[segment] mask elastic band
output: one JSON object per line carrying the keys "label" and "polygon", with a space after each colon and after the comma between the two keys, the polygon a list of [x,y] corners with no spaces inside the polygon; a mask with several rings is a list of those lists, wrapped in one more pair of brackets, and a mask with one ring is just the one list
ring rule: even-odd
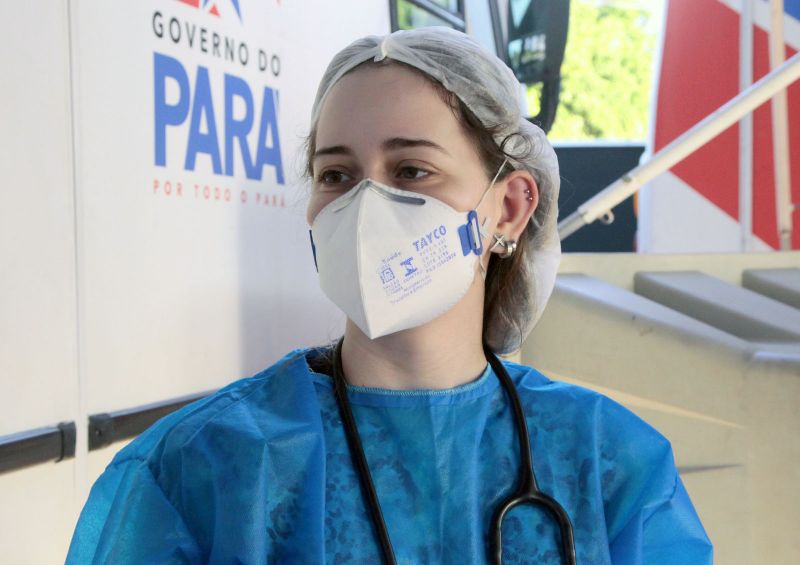
{"label": "mask elastic band", "polygon": [[480,236],[488,240],[489,236],[489,235],[485,228],[486,225],[491,222],[491,218],[487,215],[484,219],[482,223],[480,224],[479,229]]}
{"label": "mask elastic band", "polygon": [[497,179],[500,175],[509,159],[506,157],[491,182],[482,195],[478,203],[474,208],[476,211],[478,207],[479,208],[488,193],[494,185]]}

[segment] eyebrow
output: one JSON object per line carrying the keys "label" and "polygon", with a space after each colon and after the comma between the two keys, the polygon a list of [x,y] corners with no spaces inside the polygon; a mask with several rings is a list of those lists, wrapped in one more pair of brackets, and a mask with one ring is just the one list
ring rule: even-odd
{"label": "eyebrow", "polygon": [[[430,140],[424,139],[415,139],[396,137],[385,140],[381,145],[381,148],[386,151],[414,147],[429,147],[442,152],[447,155],[450,155],[443,147]],[[326,155],[353,155],[353,151],[350,147],[343,145],[337,145],[318,149],[314,154],[313,159]]]}
{"label": "eyebrow", "polygon": [[412,147],[429,147],[449,155],[449,153],[441,146],[432,141],[425,139],[413,139],[396,137],[385,140],[382,144],[382,149],[389,151],[390,150]]}

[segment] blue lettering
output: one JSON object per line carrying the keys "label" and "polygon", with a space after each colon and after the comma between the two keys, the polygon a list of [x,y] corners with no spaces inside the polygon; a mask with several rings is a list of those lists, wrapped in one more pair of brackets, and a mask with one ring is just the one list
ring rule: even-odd
{"label": "blue lettering", "polygon": [[[277,183],[283,185],[284,179],[275,107],[272,88],[264,87],[260,127],[259,132],[255,170],[247,177],[256,180],[261,180],[264,166],[268,164],[275,167]],[[270,133],[271,145],[267,145],[267,137]]]}
{"label": "blue lettering", "polygon": [[[184,168],[190,171],[194,170],[197,153],[206,153],[211,157],[213,173],[221,174],[221,163],[215,117],[208,74],[208,70],[204,67],[200,66],[196,77],[194,101],[192,107],[192,113]],[[207,125],[207,133],[202,133],[200,128],[203,114]]]}
{"label": "blue lettering", "polygon": [[[251,178],[252,165],[250,153],[246,137],[252,128],[253,120],[253,101],[252,94],[246,82],[242,79],[225,73],[225,174],[233,177],[234,138],[238,139],[243,163],[247,178]],[[233,114],[233,101],[235,96],[241,98],[245,104],[245,116],[240,120],[235,120]]]}
{"label": "blue lettering", "polygon": [[[181,63],[177,59],[154,52],[154,102],[155,124],[155,165],[160,166],[166,166],[166,128],[170,125],[176,126],[184,122],[188,114],[189,108],[189,97],[190,89],[188,77]],[[179,97],[177,103],[173,105],[168,104],[166,100],[166,78],[171,78],[178,83]]]}
{"label": "blue lettering", "polygon": [[[172,57],[154,52],[154,125],[155,165],[167,167],[167,132],[169,126],[180,126],[186,122],[191,111],[184,165],[185,170],[195,170],[197,153],[204,153],[210,157],[213,173],[233,176],[235,153],[239,154],[247,179],[262,180],[264,165],[274,166],[277,184],[285,184],[276,104],[279,91],[264,87],[260,110],[262,115],[256,117],[252,91],[245,80],[229,74],[224,74],[224,129],[222,133],[224,140],[224,156],[220,154],[220,141],[208,68],[198,65],[193,94],[187,71],[180,61]],[[167,81],[177,84],[178,98],[174,103],[167,103]],[[248,137],[257,119],[259,126],[257,142],[253,149],[248,143]],[[234,117],[234,101],[237,97],[244,103],[244,114],[239,120]]]}

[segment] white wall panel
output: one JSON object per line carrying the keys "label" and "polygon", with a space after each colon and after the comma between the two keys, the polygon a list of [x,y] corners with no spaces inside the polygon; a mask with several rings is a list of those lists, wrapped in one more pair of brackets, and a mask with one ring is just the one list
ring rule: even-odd
{"label": "white wall panel", "polygon": [[31,565],[63,563],[76,519],[73,488],[75,471],[75,461],[66,461],[30,467],[0,476],[0,547],[2,551],[2,563],[9,565]]}
{"label": "white wall panel", "polygon": [[38,0],[18,4],[6,14],[0,35],[0,49],[3,53],[0,97],[0,162],[3,178],[0,188],[0,375],[3,391],[0,395],[0,435],[7,434],[73,419],[75,368],[74,216],[69,119],[68,46],[65,4],[56,0]]}
{"label": "white wall panel", "polygon": [[[638,231],[638,249],[643,253],[719,253],[740,251],[741,236],[739,223],[671,172],[666,172],[652,181],[644,188],[640,199]],[[772,249],[754,234],[752,251],[767,251]]]}
{"label": "white wall panel", "polygon": [[[70,121],[68,29],[66,3],[56,0],[39,0],[14,4],[0,25],[0,49],[2,53],[0,99],[0,170],[4,171],[0,191],[0,409],[0,436],[76,419],[77,405],[75,258],[72,153]],[[52,563],[63,559],[75,511],[75,462],[67,461],[57,464],[52,463],[0,475],[0,542],[4,563]]]}

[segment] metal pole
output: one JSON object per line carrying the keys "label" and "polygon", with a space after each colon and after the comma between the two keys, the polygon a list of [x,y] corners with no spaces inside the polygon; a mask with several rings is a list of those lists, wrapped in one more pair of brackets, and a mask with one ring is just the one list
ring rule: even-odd
{"label": "metal pole", "polygon": [[[792,209],[789,152],[788,107],[786,90],[777,92],[772,100],[771,109],[773,140],[773,158],[775,182],[776,212],[776,220],[781,250],[791,250],[792,238]],[[784,4],[783,0],[770,0],[770,9],[771,21],[769,42],[770,65],[771,71],[783,63],[785,50],[783,32]]]}
{"label": "metal pole", "polygon": [[[740,249],[744,252],[752,249],[752,216],[753,186],[753,120],[752,113],[747,113],[739,123],[739,199]],[[752,85],[753,77],[753,0],[743,0],[740,16],[740,60],[739,91],[743,92]]]}
{"label": "metal pole", "polygon": [[583,204],[572,214],[559,223],[559,234],[562,240],[583,226],[590,223],[636,192],[642,185],[669,169],[739,120],[744,116],[774,96],[778,92],[800,78],[800,53],[797,53],[778,68],[768,74],[749,88],[732,99],[666,146],[645,163],[634,169]]}

